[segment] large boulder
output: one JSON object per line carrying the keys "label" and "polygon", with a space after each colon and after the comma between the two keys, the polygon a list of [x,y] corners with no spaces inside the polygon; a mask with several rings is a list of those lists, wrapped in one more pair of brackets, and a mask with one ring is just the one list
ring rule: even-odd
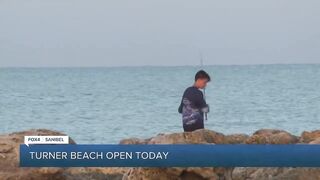
{"label": "large boulder", "polygon": [[310,142],[308,143],[311,144],[320,144],[320,137],[318,138],[317,138],[313,140]]}
{"label": "large boulder", "polygon": [[232,168],[213,168],[209,167],[201,168],[194,167],[186,168],[176,168],[172,167],[174,168],[130,168],[126,173],[123,178],[125,180],[163,180],[161,179],[166,180],[168,179],[173,180],[216,180],[220,179],[231,180],[232,170]]}
{"label": "large boulder", "polygon": [[[123,178],[123,174],[129,169],[127,168],[49,168],[45,167],[41,168],[19,168],[19,146],[24,143],[24,136],[47,136],[64,135],[66,134],[56,131],[49,130],[43,129],[33,129],[26,131],[18,132],[5,135],[0,135],[0,179],[3,180],[85,180],[89,179],[96,180],[102,180],[111,179],[120,180]],[[75,141],[69,137],[69,144],[75,144]]]}
{"label": "large boulder", "polygon": [[[48,130],[44,129],[34,129],[32,130],[26,131],[8,134],[9,135],[0,135],[0,175],[1,179],[21,179],[28,180],[41,179],[45,180],[54,179],[63,179],[63,175],[64,169],[62,168],[19,168],[19,146],[24,143],[24,136],[41,135],[65,135],[65,134],[55,131]],[[73,144],[76,143],[71,139],[68,141]]]}
{"label": "large boulder", "polygon": [[251,136],[251,137],[246,140],[246,143],[249,144],[294,144],[298,142],[299,140],[299,138],[287,132],[282,130],[266,129],[262,129],[257,131]]}
{"label": "large boulder", "polygon": [[316,180],[320,179],[320,170],[316,168],[289,168],[291,167],[285,168],[242,168],[238,167],[240,168],[235,168],[232,173],[232,180]]}
{"label": "large boulder", "polygon": [[316,130],[314,131],[308,132],[310,131],[305,131],[301,134],[300,141],[302,143],[310,143],[312,141],[317,140],[315,139],[320,138],[320,130]]}
{"label": "large boulder", "polygon": [[79,167],[75,168],[69,168],[65,170],[63,178],[66,180],[89,180],[87,179],[94,180],[121,180],[123,179],[123,175],[130,169],[128,168],[109,168],[91,167],[83,168],[85,167],[80,168]]}
{"label": "large boulder", "polygon": [[243,134],[230,134],[232,135],[227,135],[225,136],[225,140],[227,144],[244,144],[250,137],[249,135]]}
{"label": "large boulder", "polygon": [[204,129],[200,129],[192,132],[175,133],[169,134],[159,134],[159,135],[152,138],[146,143],[148,144],[222,144],[226,143],[225,138],[225,136],[221,133]]}

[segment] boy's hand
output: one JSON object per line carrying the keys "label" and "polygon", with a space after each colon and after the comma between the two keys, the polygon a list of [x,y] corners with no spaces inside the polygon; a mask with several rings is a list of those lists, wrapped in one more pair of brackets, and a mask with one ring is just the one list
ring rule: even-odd
{"label": "boy's hand", "polygon": [[210,109],[209,110],[209,105],[206,105],[208,106],[203,108],[200,110],[204,113],[209,113]]}

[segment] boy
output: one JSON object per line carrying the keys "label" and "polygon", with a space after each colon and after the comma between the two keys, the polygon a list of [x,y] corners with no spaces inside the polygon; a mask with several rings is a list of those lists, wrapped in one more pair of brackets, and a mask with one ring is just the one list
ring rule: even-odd
{"label": "boy", "polygon": [[187,132],[193,131],[199,129],[203,129],[204,127],[204,114],[209,112],[209,106],[207,105],[202,92],[200,89],[205,89],[205,88],[207,84],[211,80],[209,75],[205,71],[201,70],[196,73],[195,78],[195,80],[194,85],[186,89],[183,95],[181,103],[178,110],[182,115],[183,125],[184,131]]}

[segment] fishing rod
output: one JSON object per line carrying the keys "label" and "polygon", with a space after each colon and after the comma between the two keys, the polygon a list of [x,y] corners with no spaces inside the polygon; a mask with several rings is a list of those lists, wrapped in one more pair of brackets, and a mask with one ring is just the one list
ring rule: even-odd
{"label": "fishing rod", "polygon": [[[200,54],[200,65],[203,70],[203,65],[204,67],[203,62],[203,56],[201,52],[199,52]],[[203,91],[203,95],[205,102],[206,100],[206,90],[204,87]],[[208,119],[207,114],[207,112],[204,112],[204,118],[207,122]]]}

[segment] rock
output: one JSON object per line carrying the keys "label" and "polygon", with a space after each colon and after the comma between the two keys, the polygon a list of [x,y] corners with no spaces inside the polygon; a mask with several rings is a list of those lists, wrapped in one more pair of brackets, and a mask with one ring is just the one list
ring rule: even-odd
{"label": "rock", "polygon": [[230,179],[232,178],[231,174],[232,175],[233,168],[209,168],[207,167],[203,168],[199,168],[191,167],[193,168],[188,168],[184,171],[189,172],[190,172],[199,176],[203,179]]}
{"label": "rock", "polygon": [[123,175],[128,171],[128,168],[103,168],[89,167],[87,168],[68,168],[64,173],[64,178],[67,180],[85,180],[89,179],[94,180],[106,180],[110,179],[115,180],[119,180],[123,179]]}
{"label": "rock", "polygon": [[218,144],[222,144],[226,143],[224,135],[220,133],[213,131],[202,129],[191,132],[176,133],[168,134],[161,134],[157,136],[150,139],[147,143],[148,144],[213,144],[211,143]]}
{"label": "rock", "polygon": [[[197,179],[201,180],[206,179],[210,180],[223,179],[228,179],[228,178],[224,176],[227,174],[225,168],[131,168],[124,176],[123,180],[158,180],[156,179],[165,180],[169,179],[172,180],[197,180]],[[230,178],[231,176],[231,169],[229,172]]]}
{"label": "rock", "polygon": [[232,180],[242,180],[246,179],[255,180],[260,180],[275,179],[275,177],[282,173],[284,168],[244,168],[238,167],[234,169],[232,173]]}
{"label": "rock", "polygon": [[281,168],[284,170],[272,179],[277,180],[313,180],[319,180],[320,178],[320,172],[318,168]]}
{"label": "rock", "polygon": [[125,139],[121,140],[119,144],[147,144],[148,140],[149,139],[145,140],[144,140],[136,138],[128,138],[130,139]]}
{"label": "rock", "polygon": [[[24,136],[39,135],[65,135],[65,134],[55,131],[48,130],[44,129],[33,129],[31,130],[9,134],[7,135],[0,135],[0,179],[3,180],[68,180],[84,180],[91,179],[98,180],[113,179],[117,179],[121,180],[124,174],[129,168],[66,168],[49,168],[45,167],[41,168],[20,168],[18,163],[19,161],[19,145],[24,143]],[[69,142],[71,144],[76,144],[70,137]]]}
{"label": "rock", "polygon": [[300,142],[304,143],[308,143],[317,139],[318,138],[320,138],[320,130],[316,130],[314,131],[310,131],[312,132],[305,131],[301,134],[300,141]]}
{"label": "rock", "polygon": [[299,141],[298,137],[294,136],[287,132],[282,130],[265,129],[261,129],[261,130],[256,131],[251,137],[246,140],[246,143],[249,144],[293,144],[298,142]]}
{"label": "rock", "polygon": [[[43,180],[50,179],[63,179],[63,175],[64,169],[62,168],[19,168],[19,146],[24,143],[24,136],[39,135],[65,135],[65,134],[55,131],[48,130],[44,129],[36,129],[38,130],[33,129],[33,130],[26,131],[8,134],[9,135],[0,135],[0,175],[1,179],[22,179],[26,180],[43,179]],[[69,140],[71,144],[76,144],[71,138],[70,140]]]}
{"label": "rock", "polygon": [[232,176],[232,180],[285,180],[316,180],[320,179],[320,173],[319,169],[315,168],[235,168],[233,171]]}
{"label": "rock", "polygon": [[320,144],[320,137],[315,139],[312,141],[308,143],[310,144]]}
{"label": "rock", "polygon": [[249,136],[245,134],[231,134],[233,135],[229,135],[225,136],[226,143],[229,144],[244,144],[247,140],[248,138],[249,140]]}
{"label": "rock", "polygon": [[162,180],[172,179],[173,180],[177,180],[179,179],[179,175],[182,173],[182,169],[180,168],[130,168],[125,175],[124,174],[123,180],[151,180],[155,179]]}

